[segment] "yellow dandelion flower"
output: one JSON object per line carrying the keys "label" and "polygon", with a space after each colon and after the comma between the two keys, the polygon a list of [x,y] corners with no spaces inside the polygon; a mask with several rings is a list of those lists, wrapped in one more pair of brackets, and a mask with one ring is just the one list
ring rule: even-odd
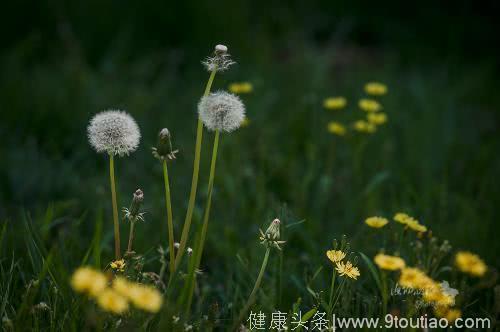
{"label": "yellow dandelion flower", "polygon": [[111,268],[114,270],[121,272],[123,272],[126,264],[124,260],[125,259],[119,259],[121,260],[116,260],[110,263]]}
{"label": "yellow dandelion flower", "polygon": [[431,287],[435,285],[434,281],[427,276],[424,272],[417,268],[402,268],[398,283],[403,287],[407,288],[416,289],[425,289]]}
{"label": "yellow dandelion flower", "polygon": [[367,114],[367,118],[368,122],[374,125],[381,125],[387,122],[387,116],[385,113],[379,112],[381,113],[369,113]]}
{"label": "yellow dandelion flower", "polygon": [[351,262],[347,261],[347,263],[341,262],[337,262],[336,265],[336,269],[340,276],[347,276],[352,279],[357,280],[357,279],[360,275],[359,269],[357,267],[353,266]]}
{"label": "yellow dandelion flower", "polygon": [[366,112],[377,112],[381,110],[382,108],[381,104],[375,100],[371,99],[360,99],[358,103],[359,108]]}
{"label": "yellow dandelion flower", "polygon": [[241,125],[241,127],[245,127],[249,126],[251,121],[250,120],[248,117],[245,117],[242,122]]}
{"label": "yellow dandelion flower", "polygon": [[130,299],[131,295],[131,290],[135,284],[122,277],[117,277],[113,280],[112,287],[113,289],[121,295],[125,297]]}
{"label": "yellow dandelion flower", "polygon": [[375,256],[374,261],[381,269],[393,271],[403,269],[405,266],[405,262],[402,258],[394,256],[387,255],[381,254],[379,254]]}
{"label": "yellow dandelion flower", "polygon": [[368,123],[367,122],[362,120],[357,120],[353,125],[354,129],[357,131],[362,132],[366,132],[367,127]]}
{"label": "yellow dandelion flower", "polygon": [[100,272],[93,269],[89,267],[79,267],[73,274],[70,282],[73,289],[78,292],[85,293],[91,296],[95,297],[105,289],[107,285],[107,278]]}
{"label": "yellow dandelion flower", "polygon": [[330,250],[325,253],[331,262],[336,263],[342,261],[346,256],[346,255],[343,251],[339,250]]}
{"label": "yellow dandelion flower", "polygon": [[122,296],[117,292],[111,289],[105,289],[97,298],[97,302],[100,307],[104,310],[116,314],[121,314],[128,310],[129,305],[125,297]]}
{"label": "yellow dandelion flower", "polygon": [[341,109],[345,107],[347,103],[347,100],[343,97],[328,97],[330,98],[326,98],[323,103],[324,108],[333,110],[337,109]]}
{"label": "yellow dandelion flower", "polygon": [[388,90],[387,86],[379,82],[368,82],[364,87],[365,92],[370,95],[379,96],[384,95],[386,94]]}
{"label": "yellow dandelion flower", "polygon": [[434,310],[434,313],[436,317],[440,318],[444,318],[450,323],[454,322],[454,321],[462,316],[461,310],[457,309],[451,309],[445,306],[436,306]]}
{"label": "yellow dandelion flower", "polygon": [[389,221],[385,218],[379,217],[370,217],[365,220],[365,223],[369,226],[375,228],[380,228],[385,226],[388,222]]}
{"label": "yellow dandelion flower", "polygon": [[244,94],[251,93],[253,90],[253,86],[251,83],[247,82],[236,82],[229,85],[229,91],[235,94]]}
{"label": "yellow dandelion flower", "polygon": [[162,305],[163,299],[161,293],[155,288],[148,286],[135,284],[131,287],[130,294],[130,301],[137,307],[143,310],[150,312],[155,313],[159,311]]}
{"label": "yellow dandelion flower", "polygon": [[408,228],[417,232],[421,232],[422,233],[427,231],[427,227],[423,225],[422,225],[416,220],[411,217],[406,220],[406,224]]}
{"label": "yellow dandelion flower", "polygon": [[479,256],[467,251],[461,251],[456,254],[455,259],[455,264],[462,272],[467,273],[473,276],[480,277],[484,275],[487,270],[487,266],[484,262]]}
{"label": "yellow dandelion flower", "polygon": [[406,225],[407,221],[412,218],[407,214],[405,213],[397,212],[393,218],[396,222]]}
{"label": "yellow dandelion flower", "polygon": [[337,122],[331,121],[333,122],[329,122],[327,128],[330,133],[340,136],[344,136],[346,132],[346,128],[341,124]]}

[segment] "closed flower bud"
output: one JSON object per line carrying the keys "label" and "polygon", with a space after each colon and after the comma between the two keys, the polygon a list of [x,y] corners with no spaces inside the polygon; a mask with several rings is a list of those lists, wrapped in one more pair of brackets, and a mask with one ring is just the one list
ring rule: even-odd
{"label": "closed flower bud", "polygon": [[152,147],[152,152],[154,157],[160,160],[172,160],[176,158],[176,153],[178,153],[178,150],[173,150],[171,140],[171,134],[167,128],[163,128],[158,135],[158,140],[157,147]]}
{"label": "closed flower bud", "polygon": [[138,189],[134,192],[131,204],[129,209],[124,208],[123,210],[125,214],[125,218],[126,218],[130,221],[134,221],[139,220],[143,221],[144,220],[143,213],[139,212],[144,199],[144,195],[141,189]]}
{"label": "closed flower bud", "polygon": [[264,233],[260,229],[261,237],[260,235],[261,244],[267,245],[267,246],[271,247],[271,246],[281,250],[280,245],[281,244],[283,244],[287,241],[281,241],[280,238],[280,220],[278,219],[274,219],[271,223],[269,227],[267,229],[265,233]]}

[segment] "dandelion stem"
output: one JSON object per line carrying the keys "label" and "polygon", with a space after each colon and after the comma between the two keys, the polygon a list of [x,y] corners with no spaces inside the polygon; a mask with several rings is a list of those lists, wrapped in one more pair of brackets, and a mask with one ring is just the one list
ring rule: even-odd
{"label": "dandelion stem", "polygon": [[110,169],[110,182],[112,198],[113,217],[114,225],[115,252],[115,256],[116,260],[121,259],[120,240],[119,224],[118,217],[118,212],[116,194],[115,182],[114,165],[114,156],[110,153],[110,161],[109,165]]}
{"label": "dandelion stem", "polygon": [[233,325],[232,331],[236,330],[237,325],[242,321],[249,308],[252,306],[255,300],[256,294],[260,287],[260,285],[262,281],[268,261],[270,252],[270,248],[268,247],[265,254],[261,267],[260,271],[252,291],[245,305],[239,315],[237,320],[234,323],[234,327]]}
{"label": "dandelion stem", "polygon": [[[185,250],[191,224],[195,201],[197,189],[199,171],[201,150],[203,130],[203,125],[200,119],[198,119],[197,128],[194,163],[192,179],[191,188],[187,211],[181,236],[180,244],[179,248],[178,253],[175,260],[174,271],[178,268]],[[218,68],[214,68],[211,73],[205,89],[204,96],[207,96],[209,93],[216,73]]]}
{"label": "dandelion stem", "polygon": [[130,223],[130,228],[129,239],[128,243],[127,252],[132,252],[132,246],[134,235],[135,220],[131,220]]}
{"label": "dandelion stem", "polygon": [[164,158],[163,163],[163,171],[165,191],[165,200],[167,212],[167,222],[168,230],[169,246],[170,260],[169,264],[170,268],[170,272],[173,273],[175,266],[174,242],[173,218],[172,214],[172,210],[170,189],[168,171],[167,162]]}
{"label": "dandelion stem", "polygon": [[336,279],[335,266],[333,269],[332,276],[330,292],[329,301],[329,306],[330,310],[332,310],[333,300],[335,280]]}

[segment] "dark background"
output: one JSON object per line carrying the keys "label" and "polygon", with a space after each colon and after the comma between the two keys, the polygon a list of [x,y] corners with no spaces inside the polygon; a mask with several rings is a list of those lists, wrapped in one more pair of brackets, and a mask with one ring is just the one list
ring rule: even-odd
{"label": "dark background", "polygon": [[[148,217],[137,236],[138,248],[148,250],[166,238],[160,165],[149,155],[159,129],[166,126],[173,132],[174,145],[182,151],[178,160],[171,166],[176,232],[180,233],[191,177],[197,102],[209,77],[200,64],[218,42],[226,44],[238,65],[227,73],[216,77],[215,88],[225,88],[232,81],[250,81],[254,86],[253,95],[243,97],[252,123],[249,127],[222,138],[206,264],[231,256],[231,266],[235,250],[248,250],[256,243],[257,229],[285,208],[291,220],[307,220],[288,235],[292,253],[303,259],[293,263],[299,265],[327,247],[332,238],[347,232],[361,246],[367,235],[360,221],[374,213],[389,217],[400,209],[413,214],[442,238],[448,238],[454,246],[478,252],[490,265],[499,266],[497,208],[500,203],[498,113],[499,42],[498,3],[494,1],[421,1],[417,3],[349,1],[135,1],[18,1],[3,3],[0,18],[0,218],[9,222],[12,230],[20,229],[17,222],[27,215],[42,218],[50,211],[49,227],[57,239],[58,231],[77,222],[82,241],[91,237],[96,216],[105,215],[106,251],[111,256],[111,229],[107,166],[104,156],[94,154],[86,140],[86,125],[93,114],[108,107],[126,109],[137,119],[143,136],[139,151],[116,162],[121,206],[128,206],[132,191],[141,186],[145,192]],[[339,141],[326,133],[325,124],[336,115],[322,110],[322,99],[331,95],[345,95],[353,106],[361,95],[364,82],[377,79],[389,85],[389,95],[382,100],[389,117],[388,126],[366,142],[362,157],[354,157],[358,141]],[[212,135],[205,132],[204,151],[195,223],[203,208]],[[325,173],[324,160],[335,143],[333,173]],[[86,247],[85,241],[66,244],[82,254]]]}

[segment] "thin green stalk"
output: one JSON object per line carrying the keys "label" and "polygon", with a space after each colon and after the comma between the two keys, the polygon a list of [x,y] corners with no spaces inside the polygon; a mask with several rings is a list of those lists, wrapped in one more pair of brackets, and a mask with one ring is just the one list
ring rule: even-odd
{"label": "thin green stalk", "polygon": [[170,265],[170,269],[171,275],[175,268],[174,238],[173,221],[172,211],[171,198],[169,180],[167,162],[164,158],[163,163],[163,171],[165,191],[165,200],[167,212],[167,220],[169,243]]}
{"label": "thin green stalk", "polygon": [[134,235],[134,231],[135,221],[131,220],[133,221],[130,221],[130,228],[129,239],[128,243],[127,252],[131,252],[132,250],[132,246]]}
{"label": "thin green stalk", "polygon": [[334,290],[334,287],[336,278],[335,267],[333,269],[332,276],[330,292],[329,301],[329,306],[330,310],[332,310]]}
{"label": "thin green stalk", "polygon": [[335,308],[337,304],[337,303],[339,300],[345,284],[346,283],[345,278],[343,278],[340,284],[337,296],[336,295],[335,300],[334,302],[331,310],[333,314],[334,307]]}
{"label": "thin green stalk", "polygon": [[[198,118],[197,128],[194,164],[193,171],[191,188],[187,211],[180,242],[178,253],[175,260],[174,271],[178,268],[185,250],[191,224],[195,201],[197,189],[200,161],[202,140],[203,130],[203,125],[200,119]],[[214,69],[211,73],[205,89],[204,95],[202,96],[207,96],[210,92],[211,87],[216,73],[218,68],[214,68]]]}
{"label": "thin green stalk", "polygon": [[260,285],[262,281],[268,261],[270,252],[270,248],[267,248],[266,251],[261,267],[260,271],[252,291],[245,305],[239,315],[237,320],[235,321],[232,329],[230,330],[232,331],[236,330],[237,325],[242,321],[248,310],[253,304],[255,300],[256,294],[260,287]]}
{"label": "thin green stalk", "polygon": [[113,217],[114,225],[115,252],[115,257],[117,260],[121,258],[120,241],[120,236],[118,216],[118,212],[116,194],[115,182],[114,165],[114,156],[110,153],[110,165],[109,163],[110,171],[110,182],[112,198]]}
{"label": "thin green stalk", "polygon": [[208,194],[206,206],[203,218],[203,222],[199,240],[195,248],[198,248],[194,253],[194,259],[192,267],[189,272],[190,272],[188,280],[188,288],[189,292],[188,295],[187,310],[190,306],[194,289],[194,284],[195,280],[194,276],[195,272],[200,266],[202,256],[207,232],[212,200],[213,186],[214,182],[216,165],[220,135],[219,130],[216,130],[214,139],[212,155],[209,178],[208,187]]}

